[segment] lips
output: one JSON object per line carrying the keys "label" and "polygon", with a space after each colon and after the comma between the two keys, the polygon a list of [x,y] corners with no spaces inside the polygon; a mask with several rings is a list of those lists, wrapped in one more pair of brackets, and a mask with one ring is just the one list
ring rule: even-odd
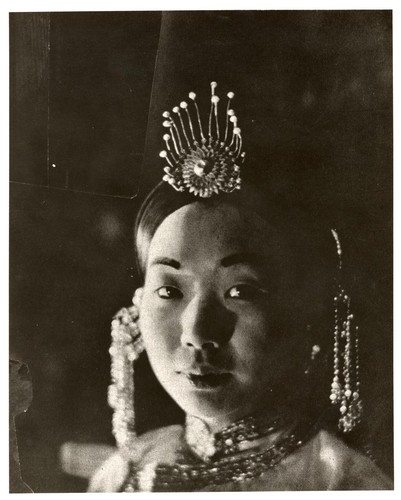
{"label": "lips", "polygon": [[232,376],[230,373],[211,373],[203,374],[185,373],[184,375],[193,386],[200,389],[218,388],[228,383]]}

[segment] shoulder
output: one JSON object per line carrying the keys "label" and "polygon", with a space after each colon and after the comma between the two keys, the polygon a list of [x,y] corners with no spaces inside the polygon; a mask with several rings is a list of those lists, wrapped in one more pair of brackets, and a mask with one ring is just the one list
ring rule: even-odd
{"label": "shoulder", "polygon": [[343,490],[370,490],[393,489],[392,483],[370,459],[348,446],[340,439],[327,431],[321,430],[293,453],[287,456],[280,464],[264,473],[260,478],[253,481],[247,489],[259,490],[316,491]]}
{"label": "shoulder", "polygon": [[393,485],[391,481],[379,468],[373,461],[361,453],[348,446],[341,440],[334,435],[326,431],[320,431],[314,439],[315,457],[319,464],[318,469],[324,472],[327,482],[328,489],[366,490],[385,489],[392,489]]}
{"label": "shoulder", "polygon": [[153,430],[144,434],[137,439],[134,446],[127,455],[117,451],[110,456],[95,472],[90,481],[88,491],[93,492],[116,492],[120,490],[129,472],[129,463],[132,462],[138,464],[142,467],[149,463],[158,462],[173,463],[176,458],[176,454],[180,445],[183,430],[182,426],[176,425],[166,427]]}

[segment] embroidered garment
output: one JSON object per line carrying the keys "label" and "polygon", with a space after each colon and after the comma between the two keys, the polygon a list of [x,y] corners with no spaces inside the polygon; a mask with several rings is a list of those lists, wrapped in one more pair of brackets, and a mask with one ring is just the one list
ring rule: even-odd
{"label": "embroidered garment", "polygon": [[[116,453],[99,468],[90,481],[89,492],[147,491],[267,491],[320,490],[368,490],[393,489],[393,484],[370,459],[347,446],[339,439],[326,431],[320,431],[305,443],[293,448],[272,466],[249,478],[244,477],[226,482],[222,482],[217,478],[198,488],[193,486],[199,483],[189,481],[186,487],[178,488],[173,474],[168,474],[169,470],[173,471],[178,463],[182,463],[183,455],[184,429],[180,426],[170,426],[147,433],[139,438],[129,457],[123,457],[120,453]],[[262,453],[266,450],[258,446],[253,452]],[[188,467],[198,462],[189,459]],[[161,483],[159,475],[164,473],[164,478]],[[167,484],[160,488],[163,481]]]}

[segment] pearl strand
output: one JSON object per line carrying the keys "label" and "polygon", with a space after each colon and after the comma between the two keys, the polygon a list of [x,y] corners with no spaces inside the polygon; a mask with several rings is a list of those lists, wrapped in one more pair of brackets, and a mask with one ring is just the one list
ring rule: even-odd
{"label": "pearl strand", "polygon": [[135,427],[134,398],[134,362],[139,356],[144,349],[143,343],[138,326],[136,322],[139,316],[137,305],[134,305],[128,308],[122,308],[115,316],[111,324],[111,332],[112,342],[109,351],[111,358],[111,378],[112,382],[108,389],[108,402],[114,411],[112,419],[112,432],[115,437],[117,445],[120,449],[126,450],[130,450],[136,438]]}

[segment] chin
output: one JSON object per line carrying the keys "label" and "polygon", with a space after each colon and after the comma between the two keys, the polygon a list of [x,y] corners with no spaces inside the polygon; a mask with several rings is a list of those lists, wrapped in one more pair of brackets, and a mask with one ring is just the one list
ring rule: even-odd
{"label": "chin", "polygon": [[248,414],[255,404],[255,399],[249,400],[249,395],[256,395],[255,391],[250,390],[248,386],[242,386],[236,377],[221,385],[214,387],[198,387],[190,382],[181,375],[169,375],[165,377],[159,377],[159,381],[172,398],[181,408],[186,413],[202,419],[213,419],[234,421]]}
{"label": "chin", "polygon": [[234,417],[242,411],[244,401],[243,398],[236,394],[228,387],[223,390],[183,390],[170,392],[170,394],[179,406],[188,414],[202,419],[225,419],[232,415]]}
{"label": "chin", "polygon": [[205,398],[181,398],[177,402],[184,411],[186,413],[201,419],[217,419],[215,420],[226,419],[232,415],[235,420],[235,415],[239,413],[240,409],[233,407],[232,402],[220,402],[216,404],[216,402],[208,400]]}

